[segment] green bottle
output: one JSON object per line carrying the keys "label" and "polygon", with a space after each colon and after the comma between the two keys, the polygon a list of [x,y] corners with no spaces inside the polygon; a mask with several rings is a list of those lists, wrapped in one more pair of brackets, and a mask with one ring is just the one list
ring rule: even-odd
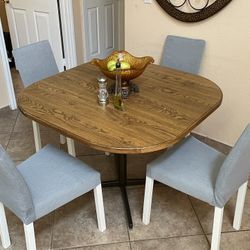
{"label": "green bottle", "polygon": [[114,103],[114,107],[119,110],[124,110],[124,104],[122,99],[121,86],[121,65],[119,59],[118,59],[116,63],[116,83],[115,88]]}

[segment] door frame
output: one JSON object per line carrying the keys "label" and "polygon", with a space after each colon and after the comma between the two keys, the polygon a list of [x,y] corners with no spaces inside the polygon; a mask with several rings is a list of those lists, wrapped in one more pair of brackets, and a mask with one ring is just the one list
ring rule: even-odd
{"label": "door frame", "polygon": [[65,65],[66,69],[69,69],[74,67],[77,66],[76,44],[75,35],[74,23],[73,6],[72,0],[58,0],[59,2],[59,8],[61,21],[62,29],[62,34],[63,47],[65,55]]}
{"label": "door frame", "polygon": [[9,105],[12,110],[17,109],[17,106],[15,94],[14,90],[13,83],[11,75],[10,70],[7,53],[7,51],[4,38],[2,25],[1,18],[0,19],[0,54],[2,54],[3,62],[3,70],[4,76],[7,86],[8,97],[9,101]]}

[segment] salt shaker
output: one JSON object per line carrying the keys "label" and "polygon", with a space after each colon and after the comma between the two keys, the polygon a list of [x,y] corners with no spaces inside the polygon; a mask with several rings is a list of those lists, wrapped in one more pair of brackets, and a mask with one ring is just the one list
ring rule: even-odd
{"label": "salt shaker", "polygon": [[98,80],[99,90],[98,97],[98,101],[99,105],[103,106],[107,105],[109,101],[109,97],[107,89],[107,79],[104,77],[100,77],[96,80]]}

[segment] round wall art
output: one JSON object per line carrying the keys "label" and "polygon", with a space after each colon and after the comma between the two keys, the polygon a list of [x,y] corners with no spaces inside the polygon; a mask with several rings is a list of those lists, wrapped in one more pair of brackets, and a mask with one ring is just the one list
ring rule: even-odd
{"label": "round wall art", "polygon": [[233,0],[156,0],[161,7],[171,16],[175,18],[180,21],[187,22],[198,22],[212,16],[218,12]]}

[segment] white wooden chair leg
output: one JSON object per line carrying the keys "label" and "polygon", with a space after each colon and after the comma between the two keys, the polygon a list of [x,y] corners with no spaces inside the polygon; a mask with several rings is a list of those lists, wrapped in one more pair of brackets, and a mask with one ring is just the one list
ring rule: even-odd
{"label": "white wooden chair leg", "polygon": [[8,226],[7,224],[5,212],[3,204],[0,201],[0,232],[1,240],[3,248],[8,248],[11,244],[9,235]]}
{"label": "white wooden chair leg", "polygon": [[213,226],[212,237],[211,246],[211,250],[219,250],[220,248],[221,228],[222,229],[223,216],[224,208],[221,208],[215,207],[214,216]]}
{"label": "white wooden chair leg", "polygon": [[247,190],[248,181],[241,185],[241,186],[238,190],[236,205],[235,210],[233,225],[233,228],[237,230],[241,230],[240,229],[242,218],[243,212],[245,200],[245,198]]}
{"label": "white wooden chair leg", "polygon": [[60,144],[66,144],[66,137],[65,136],[60,134]]}
{"label": "white wooden chair leg", "polygon": [[67,141],[68,153],[73,156],[76,157],[76,154],[74,140],[72,139],[67,137],[66,139]]}
{"label": "white wooden chair leg", "polygon": [[33,121],[32,122],[34,137],[34,139],[36,152],[37,152],[42,148],[41,139],[39,125],[37,122]]}
{"label": "white wooden chair leg", "polygon": [[34,229],[34,225],[35,224],[31,223],[28,225],[23,224],[24,228],[25,236],[26,246],[27,250],[36,250],[35,234]]}
{"label": "white wooden chair leg", "polygon": [[94,190],[94,195],[96,211],[97,217],[98,227],[101,232],[105,231],[106,230],[106,226],[105,215],[103,202],[102,187],[100,183]]}
{"label": "white wooden chair leg", "polygon": [[143,212],[143,216],[142,220],[144,224],[148,225],[150,221],[151,210],[152,200],[153,189],[154,181],[153,179],[147,176],[146,179],[145,189],[144,198]]}

